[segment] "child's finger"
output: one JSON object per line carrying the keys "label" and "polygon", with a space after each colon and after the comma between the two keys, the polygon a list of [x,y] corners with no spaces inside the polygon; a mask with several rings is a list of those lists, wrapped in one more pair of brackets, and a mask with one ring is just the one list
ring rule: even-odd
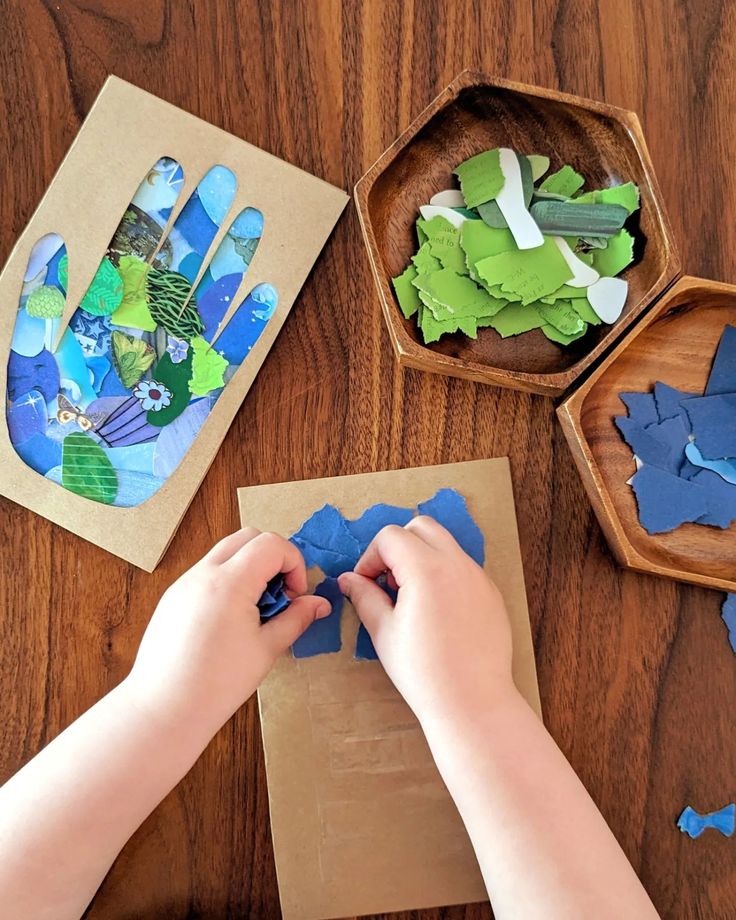
{"label": "child's finger", "polygon": [[269,580],[279,573],[283,574],[287,589],[299,596],[307,591],[307,579],[304,558],[295,546],[280,535],[273,533],[259,533],[239,549],[222,565],[222,569],[239,578],[245,578],[249,573],[257,576],[250,579],[252,596],[246,598],[255,604],[259,599]]}
{"label": "child's finger", "polygon": [[387,593],[374,581],[362,575],[348,572],[340,576],[338,580],[340,589],[353,605],[361,620],[371,636],[375,634],[380,618],[393,612],[393,605]]}
{"label": "child's finger", "polygon": [[446,550],[458,545],[456,541],[450,532],[433,518],[426,515],[420,515],[413,518],[405,525],[405,529],[410,531],[418,536],[429,545],[437,549]]}
{"label": "child's finger", "polygon": [[238,531],[227,536],[218,542],[205,556],[202,560],[218,564],[222,564],[232,557],[234,553],[251,540],[258,536],[261,532],[255,528],[249,527],[243,527]]}
{"label": "child's finger", "polygon": [[417,535],[404,528],[394,525],[388,525],[378,532],[355,567],[354,572],[373,580],[388,569],[392,572],[397,584],[401,586],[408,572],[419,562],[427,561],[426,557],[429,552],[428,544]]}
{"label": "child's finger", "polygon": [[330,603],[326,599],[312,595],[302,595],[295,600],[283,612],[271,619],[261,627],[261,631],[272,649],[275,655],[280,655],[299,638],[315,619],[327,616],[331,611]]}

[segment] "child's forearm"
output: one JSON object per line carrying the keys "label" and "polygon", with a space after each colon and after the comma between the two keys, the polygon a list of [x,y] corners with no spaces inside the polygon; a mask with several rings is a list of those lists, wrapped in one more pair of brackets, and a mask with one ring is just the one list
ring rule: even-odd
{"label": "child's forearm", "polygon": [[458,807],[472,841],[497,919],[509,918],[529,920],[573,920],[585,918],[642,920],[657,917],[656,911],[596,806],[540,721],[519,694],[512,692],[506,701],[486,708],[477,704],[427,720],[424,727],[438,766]]}
{"label": "child's forearm", "polygon": [[15,920],[50,918],[57,920],[80,917],[123,845],[140,824],[190,768],[208,742],[211,729],[195,722],[183,730],[178,719],[167,720],[166,713],[148,711],[131,684],[125,681],[70,726],[0,789],[0,903],[12,904]]}

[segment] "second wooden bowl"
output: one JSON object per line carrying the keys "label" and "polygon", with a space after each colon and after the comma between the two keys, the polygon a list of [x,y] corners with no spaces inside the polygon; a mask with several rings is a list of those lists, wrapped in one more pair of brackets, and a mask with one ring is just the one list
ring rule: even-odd
{"label": "second wooden bowl", "polygon": [[615,426],[614,417],[627,414],[619,393],[629,391],[648,391],[660,380],[682,390],[703,393],[724,326],[736,323],[736,286],[690,277],[682,277],[582,386],[558,408],[558,415],[591,502],[618,562],[633,569],[727,591],[736,591],[736,522],[727,530],[688,523],[669,533],[649,535],[639,522],[635,496],[627,481],[636,471],[632,453]]}
{"label": "second wooden bowl", "polygon": [[[614,342],[679,274],[680,265],[638,118],[633,112],[550,90],[464,72],[430,104],[355,186],[357,208],[390,335],[401,365],[554,396],[559,395]],[[538,330],[513,338],[503,339],[492,329],[481,329],[476,341],[460,334],[445,336],[432,346],[424,346],[414,320],[403,319],[391,286],[391,278],[403,272],[416,248],[415,223],[420,205],[427,204],[434,193],[456,184],[451,172],[460,162],[481,151],[507,145],[521,152],[548,155],[553,171],[568,162],[585,177],[587,188],[599,188],[632,180],[641,190],[636,261],[622,275],[630,285],[625,312],[615,325],[591,327],[588,334],[565,349],[551,342]]]}

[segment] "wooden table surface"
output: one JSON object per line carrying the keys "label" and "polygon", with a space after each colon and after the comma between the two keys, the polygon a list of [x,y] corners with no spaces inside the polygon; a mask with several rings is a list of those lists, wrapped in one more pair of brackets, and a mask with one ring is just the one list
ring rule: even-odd
{"label": "wooden table surface", "polygon": [[[126,674],[151,611],[164,588],[237,523],[236,486],[506,455],[511,461],[542,699],[548,727],[588,787],[661,912],[667,918],[730,918],[736,915],[736,843],[712,832],[693,842],[674,826],[684,804],[710,810],[732,801],[736,793],[736,663],[718,614],[723,595],[619,570],[602,539],[548,399],[398,369],[385,329],[353,205],[349,206],[320,258],[160,567],[149,576],[4,499],[0,504],[1,573],[0,634],[0,780],[8,776]],[[736,281],[736,85],[734,81],[735,3],[714,0],[425,2],[421,0],[262,0],[258,3],[205,0],[0,0],[0,179],[0,258],[3,262],[37,204],[108,74],[113,73],[347,190],[438,91],[466,66],[635,109],[641,119],[687,272]],[[192,771],[146,822],[122,852],[87,914],[91,919],[279,917],[257,710],[252,699],[217,736]],[[408,917],[478,918],[491,916],[487,905],[402,915]]]}

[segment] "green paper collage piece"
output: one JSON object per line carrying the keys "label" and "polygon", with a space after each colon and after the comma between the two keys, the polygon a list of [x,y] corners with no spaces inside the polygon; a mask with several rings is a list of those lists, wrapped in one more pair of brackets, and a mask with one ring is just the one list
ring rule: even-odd
{"label": "green paper collage piece", "polygon": [[439,260],[443,268],[462,273],[466,272],[465,254],[460,246],[460,230],[454,226],[442,216],[437,216],[424,223],[423,229],[427,237],[427,242],[431,255]]}
{"label": "green paper collage piece", "polygon": [[478,274],[474,270],[477,262],[486,257],[517,249],[513,236],[509,229],[496,229],[492,228],[482,221],[465,221],[460,230],[460,245],[465,254],[466,267],[471,277]]}
{"label": "green paper collage piece", "polygon": [[413,264],[410,264],[402,274],[392,279],[392,282],[402,314],[408,319],[418,312],[421,302],[417,290],[411,282],[417,277],[417,271]]}
{"label": "green paper collage piece", "polygon": [[420,247],[416,254],[410,259],[419,275],[428,274],[438,271],[442,268],[440,261],[431,254],[428,239]]}
{"label": "green paper collage piece", "polygon": [[116,470],[102,448],[88,435],[82,432],[72,432],[65,437],[62,443],[62,462],[61,483],[68,490],[91,500],[106,504],[112,504],[117,494],[118,482]]}
{"label": "green paper collage piece", "polygon": [[120,257],[118,270],[123,282],[123,296],[119,306],[111,316],[111,320],[114,324],[151,332],[156,331],[157,325],[151,314],[148,306],[147,289],[147,277],[151,267],[148,263],[141,261],[138,257],[130,255],[124,255]]}
{"label": "green paper collage piece", "polygon": [[549,200],[535,202],[530,209],[530,213],[543,233],[577,238],[586,236],[601,237],[611,237],[620,231],[628,215],[626,209],[616,204],[580,204],[575,198],[565,202]]}
{"label": "green paper collage piece", "polygon": [[583,321],[591,325],[599,325],[603,322],[594,311],[586,297],[579,297],[579,296],[566,301]]}
{"label": "green paper collage piece", "polygon": [[[477,211],[483,221],[490,227],[496,229],[503,229],[509,226],[496,201],[492,200],[478,206]],[[520,170],[524,202],[526,209],[530,206],[534,190],[534,183],[531,164],[528,158],[517,153],[516,155]]]}
{"label": "green paper collage piece", "polygon": [[49,320],[60,317],[64,313],[65,297],[57,287],[44,285],[34,290],[28,297],[25,308],[28,315],[32,317]]}
{"label": "green paper collage piece", "polygon": [[472,338],[477,338],[477,321],[472,317],[457,318],[442,322],[435,319],[431,311],[427,309],[422,312],[420,323],[424,343],[429,344],[439,340],[442,335],[455,333],[459,331]]}
{"label": "green paper collage piece", "polygon": [[115,312],[122,299],[123,293],[123,281],[118,271],[110,260],[106,256],[102,261],[80,305],[83,310],[92,315],[99,316],[108,316]]}
{"label": "green paper collage piece", "polygon": [[531,168],[533,182],[537,181],[549,170],[550,164],[550,160],[547,156],[535,154],[529,154],[525,156]]}
{"label": "green paper collage piece", "polygon": [[545,323],[533,305],[524,306],[518,303],[511,303],[489,320],[489,324],[500,335],[504,338],[521,334],[541,327]]}
{"label": "green paper collage piece", "polygon": [[582,331],[571,335],[566,335],[551,325],[546,324],[541,326],[541,330],[546,337],[557,344],[568,345],[585,335],[587,331],[587,326],[584,327]]}
{"label": "green paper collage piece", "polygon": [[153,348],[141,339],[118,330],[113,330],[111,337],[112,362],[120,381],[126,389],[132,389],[152,364],[156,356]]}
{"label": "green paper collage piece", "polygon": [[57,272],[59,281],[65,292],[68,290],[68,255],[66,252],[60,260],[58,265]]}
{"label": "green paper collage piece", "polygon": [[593,259],[592,265],[598,272],[602,276],[612,277],[617,275],[633,261],[633,250],[634,242],[633,237],[623,228],[619,233],[609,239],[608,244],[605,249],[596,250],[592,253]]}
{"label": "green paper collage piece", "polygon": [[411,283],[431,299],[427,301],[419,295],[423,303],[431,309],[437,320],[441,321],[453,318],[491,316],[505,305],[498,301],[477,285],[466,275],[460,275],[448,269],[444,269],[428,275],[420,275]]}
{"label": "green paper collage piece", "polygon": [[580,288],[575,288],[565,284],[548,295],[538,298],[543,303],[551,304],[561,299],[565,299],[580,298],[582,291]]}
{"label": "green paper collage piece", "polygon": [[630,215],[638,209],[640,204],[640,195],[638,186],[630,181],[624,184],[603,189],[590,191],[571,200],[575,203],[588,204],[601,204],[618,205],[624,207]]}
{"label": "green paper collage piece", "polygon": [[537,302],[535,306],[545,323],[552,326],[565,335],[576,335],[585,330],[586,324],[572,308],[569,301],[559,300],[553,305]]}
{"label": "green paper collage piece", "polygon": [[228,361],[200,336],[192,340],[190,350],[192,354],[192,375],[188,385],[192,396],[205,396],[213,390],[224,386],[224,373],[228,366]]}
{"label": "green paper collage piece", "polygon": [[476,265],[476,270],[481,278],[491,285],[500,284],[503,292],[521,295],[521,304],[526,305],[556,290],[563,284],[572,278],[573,274],[557,246],[551,238],[545,238],[543,245],[529,250],[506,252],[480,260]]}
{"label": "green paper collage piece", "polygon": [[415,224],[418,242],[418,246],[421,248],[427,241],[427,236],[423,228],[424,221],[420,217]]}
{"label": "green paper collage piece", "polygon": [[468,208],[476,207],[495,198],[504,186],[505,179],[500,166],[500,155],[498,147],[473,156],[460,164],[454,171],[460,180],[461,190]]}
{"label": "green paper collage piece", "polygon": [[190,348],[185,359],[178,363],[174,363],[168,353],[163,354],[152,373],[153,380],[167,388],[172,394],[170,404],[156,411],[152,409],[147,412],[147,420],[152,426],[163,427],[178,417],[185,410],[191,399],[189,384],[192,374],[192,349]]}
{"label": "green paper collage piece", "polygon": [[570,197],[582,187],[584,183],[584,178],[579,174],[569,165],[564,165],[561,169],[547,177],[541,184],[540,188],[544,191],[567,197]]}
{"label": "green paper collage piece", "polygon": [[191,292],[191,284],[186,277],[177,272],[168,270],[151,269],[147,275],[146,284],[149,311],[156,323],[176,338],[189,342],[204,331],[204,324],[199,314],[194,295],[187,301]]}

